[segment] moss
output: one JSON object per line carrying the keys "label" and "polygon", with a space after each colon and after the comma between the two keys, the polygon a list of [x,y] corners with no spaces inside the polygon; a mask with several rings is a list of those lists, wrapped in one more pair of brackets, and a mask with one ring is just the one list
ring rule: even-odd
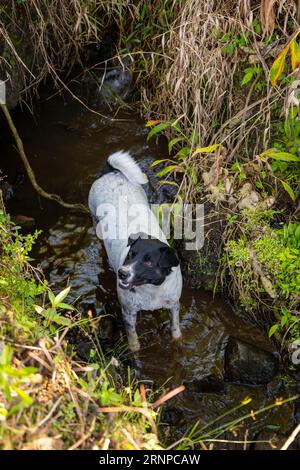
{"label": "moss", "polygon": [[[300,337],[299,316],[300,274],[300,240],[300,232],[299,225],[293,224],[292,231],[286,225],[280,230],[272,229],[268,222],[272,213],[256,211],[248,211],[243,214],[248,218],[243,225],[244,233],[240,238],[227,242],[228,264],[231,270],[231,276],[235,292],[242,306],[257,318],[256,307],[269,312],[274,312],[274,300],[268,297],[269,293],[265,291],[262,279],[262,275],[267,278],[276,294],[276,308],[279,313],[280,321],[278,327],[271,329],[285,334],[292,341]],[[258,262],[260,271],[255,270],[253,260],[249,248],[251,244]],[[227,263],[227,259],[225,257],[222,262]]]}
{"label": "moss", "polygon": [[279,236],[275,231],[270,231],[266,234],[254,241],[253,244],[254,249],[257,254],[258,260],[266,271],[267,273],[271,274],[274,279],[278,277],[282,270],[281,265],[280,255],[285,248],[283,242]]}

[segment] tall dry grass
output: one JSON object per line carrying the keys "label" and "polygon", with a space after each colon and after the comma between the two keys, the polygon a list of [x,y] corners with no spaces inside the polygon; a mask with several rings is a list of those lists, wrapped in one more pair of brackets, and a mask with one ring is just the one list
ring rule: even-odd
{"label": "tall dry grass", "polygon": [[[189,0],[184,2],[177,18],[170,26],[169,30],[161,36],[161,47],[163,58],[150,79],[156,86],[149,88],[149,76],[147,83],[143,88],[143,98],[146,109],[151,111],[151,115],[159,119],[179,118],[185,131],[191,135],[194,130],[200,138],[199,145],[208,144],[216,136],[215,125],[225,125],[230,131],[235,124],[229,120],[251,102],[250,96],[238,94],[235,85],[235,76],[246,64],[245,60],[250,54],[254,60],[263,65],[264,73],[268,74],[269,70],[266,66],[266,56],[262,56],[260,52],[262,48],[261,37],[253,37],[254,50],[236,50],[231,58],[223,54],[223,46],[217,32],[252,33],[251,25],[254,18],[260,18],[264,34],[270,33],[274,28],[275,23],[280,28],[283,42],[288,35],[288,22],[297,20],[297,6],[295,0],[268,1],[232,0],[221,0],[217,2],[210,0]],[[278,50],[278,39],[267,50],[269,57],[274,57]]]}
{"label": "tall dry grass", "polygon": [[71,69],[74,64],[80,62],[83,48],[90,43],[95,43],[101,39],[101,24],[97,19],[98,1],[94,0],[83,1],[79,0],[62,1],[56,0],[30,0],[23,2],[12,0],[5,0],[1,2],[0,15],[0,70],[2,70],[2,78],[9,82],[20,81],[20,92],[27,97],[37,89],[38,84],[50,76],[56,81],[60,78],[62,73]]}

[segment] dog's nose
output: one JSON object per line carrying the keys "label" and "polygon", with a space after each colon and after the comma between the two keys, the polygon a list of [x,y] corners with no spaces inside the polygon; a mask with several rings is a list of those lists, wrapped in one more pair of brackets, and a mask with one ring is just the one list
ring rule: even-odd
{"label": "dog's nose", "polygon": [[121,269],[118,270],[118,275],[121,280],[126,280],[129,276],[129,272]]}

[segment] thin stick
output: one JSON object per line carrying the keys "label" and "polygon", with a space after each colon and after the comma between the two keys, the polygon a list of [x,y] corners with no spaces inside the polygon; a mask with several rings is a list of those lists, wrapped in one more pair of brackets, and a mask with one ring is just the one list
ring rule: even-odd
{"label": "thin stick", "polygon": [[153,409],[156,408],[166,401],[169,400],[186,389],[184,385],[181,385],[176,388],[172,390],[162,397],[157,400],[152,406]]}
{"label": "thin stick", "polygon": [[293,431],[289,437],[281,448],[281,450],[287,450],[288,448],[295,439],[298,434],[300,431],[300,422],[295,429]]}
{"label": "thin stick", "polygon": [[23,143],[13,122],[10,112],[5,104],[0,104],[16,143],[19,154],[23,162],[28,176],[32,185],[37,192],[43,197],[47,199],[52,200],[56,202],[62,206],[68,209],[77,210],[86,213],[88,212],[87,208],[82,204],[78,203],[74,204],[65,202],[59,195],[46,192],[37,182],[35,175],[26,156],[24,148]]}

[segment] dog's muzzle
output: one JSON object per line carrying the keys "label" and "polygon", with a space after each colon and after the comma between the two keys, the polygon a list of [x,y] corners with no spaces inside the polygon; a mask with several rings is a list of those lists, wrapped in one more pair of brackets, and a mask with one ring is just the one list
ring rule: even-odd
{"label": "dog's muzzle", "polygon": [[130,282],[131,272],[125,268],[120,268],[118,271],[119,285],[121,288],[126,289],[132,289],[134,286],[132,282]]}

